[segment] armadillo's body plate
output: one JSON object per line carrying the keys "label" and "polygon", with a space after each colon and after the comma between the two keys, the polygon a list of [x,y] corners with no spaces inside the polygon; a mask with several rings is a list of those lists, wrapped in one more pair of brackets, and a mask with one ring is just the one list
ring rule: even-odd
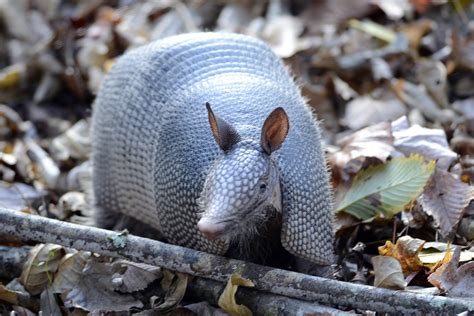
{"label": "armadillo's body plate", "polygon": [[327,263],[331,260],[332,244],[331,200],[325,163],[320,145],[319,131],[291,78],[279,59],[261,42],[244,36],[200,33],[176,37],[135,50],[123,57],[113,69],[100,92],[94,108],[93,134],[94,187],[96,203],[102,207],[123,212],[159,229],[173,243],[221,254],[226,251],[227,245],[221,242],[210,242],[198,232],[196,225],[199,218],[197,200],[202,189],[207,171],[220,152],[211,134],[204,104],[208,102],[213,106],[213,110],[236,127],[243,138],[259,139],[262,122],[274,108],[281,106],[289,113],[290,131],[284,145],[275,155],[282,172],[284,219],[282,243],[290,252],[318,263]]}

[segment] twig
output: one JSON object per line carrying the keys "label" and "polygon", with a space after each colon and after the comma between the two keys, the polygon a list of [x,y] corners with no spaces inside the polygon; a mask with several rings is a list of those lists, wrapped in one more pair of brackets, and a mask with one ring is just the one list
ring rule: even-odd
{"label": "twig", "polygon": [[[237,293],[237,302],[246,306],[256,315],[355,315],[352,313],[343,311],[333,308],[299,300],[283,296],[261,292],[248,288],[240,287]],[[203,278],[197,278],[187,287],[186,295],[197,301],[206,301],[216,305],[221,294],[225,286],[223,283]]]}
{"label": "twig", "polygon": [[256,289],[272,293],[309,301],[315,301],[325,305],[338,306],[400,314],[417,313],[451,314],[465,311],[474,312],[474,305],[473,301],[384,289],[315,277],[299,273],[276,269],[213,255],[198,251],[130,235],[126,237],[126,244],[121,248],[116,248],[111,241],[119,234],[110,231],[63,222],[34,215],[27,215],[4,209],[0,209],[0,233],[5,234],[10,234],[23,240],[33,240],[38,242],[59,244],[65,246],[94,252],[109,256],[122,257],[138,262],[142,262],[193,275],[207,278],[222,282],[226,282],[232,273],[237,272],[254,282]]}
{"label": "twig", "polygon": [[[237,301],[247,306],[257,315],[280,315],[284,314],[289,315],[321,314],[330,315],[353,315],[353,313],[344,312],[330,307],[319,305],[317,303],[307,302],[283,296],[259,292],[249,288],[240,287],[237,293]],[[23,265],[27,258],[28,254],[32,247],[28,246],[16,247],[0,246],[0,277],[7,279],[11,279],[19,276],[23,268]],[[217,305],[218,300],[225,287],[223,283],[203,278],[198,277],[188,284],[186,291],[186,296],[195,301],[206,301],[212,304]],[[4,272],[3,268],[7,268]]]}

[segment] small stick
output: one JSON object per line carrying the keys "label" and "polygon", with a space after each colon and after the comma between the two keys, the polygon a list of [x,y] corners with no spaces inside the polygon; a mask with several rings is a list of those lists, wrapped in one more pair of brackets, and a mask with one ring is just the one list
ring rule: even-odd
{"label": "small stick", "polygon": [[434,314],[447,314],[460,313],[465,311],[474,312],[474,301],[385,289],[322,278],[263,266],[210,254],[145,238],[128,235],[122,248],[115,247],[111,241],[118,238],[119,234],[111,231],[68,223],[33,215],[28,215],[0,208],[0,234],[9,234],[22,240],[32,240],[44,243],[53,243],[73,248],[94,252],[108,256],[126,258],[133,261],[145,263],[222,282],[226,282],[232,273],[238,273],[254,282],[255,289],[298,299],[312,301],[331,306],[342,306],[364,310],[369,310],[399,314],[421,313]]}

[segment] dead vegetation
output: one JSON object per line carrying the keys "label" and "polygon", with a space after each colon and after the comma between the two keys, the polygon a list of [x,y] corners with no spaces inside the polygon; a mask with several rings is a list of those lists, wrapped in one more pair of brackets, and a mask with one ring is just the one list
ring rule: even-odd
{"label": "dead vegetation", "polygon": [[[93,100],[101,81],[116,59],[127,50],[170,35],[205,30],[240,32],[261,38],[268,43],[292,70],[310,104],[321,120],[336,199],[335,221],[337,265],[334,277],[348,282],[398,290],[409,290],[473,301],[474,241],[474,74],[474,4],[470,1],[375,0],[369,1],[134,1],[0,0],[0,206],[11,211],[45,216],[76,224],[91,225],[91,209],[87,202],[87,194],[90,189],[90,152],[89,121]],[[197,282],[184,274],[168,272],[151,266],[107,257],[56,245],[21,242],[0,230],[2,248],[0,254],[0,305],[4,310],[29,315],[42,310],[44,315],[139,311],[185,313],[181,305],[192,303],[183,293]],[[224,295],[230,302],[219,305],[232,314],[246,315],[249,311],[234,304],[233,286]],[[198,314],[219,313],[207,306],[189,308]],[[233,276],[233,285],[248,285],[259,280],[247,280]],[[127,236],[119,235],[113,241],[116,248],[127,241]]]}

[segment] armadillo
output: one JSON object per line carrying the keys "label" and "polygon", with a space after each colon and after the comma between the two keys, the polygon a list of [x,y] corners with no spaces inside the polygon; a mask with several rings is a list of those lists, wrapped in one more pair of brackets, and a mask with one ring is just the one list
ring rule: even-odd
{"label": "armadillo", "polygon": [[118,59],[102,84],[94,104],[92,123],[92,149],[94,202],[98,215],[98,224],[104,227],[118,221],[122,214],[154,230],[168,242],[220,255],[246,253],[249,259],[259,254],[247,253],[258,250],[248,244],[261,244],[259,249],[279,246],[292,256],[321,265],[329,265],[333,259],[332,198],[318,123],[286,67],[265,43],[249,36],[208,32],[174,36],[131,50]]}

